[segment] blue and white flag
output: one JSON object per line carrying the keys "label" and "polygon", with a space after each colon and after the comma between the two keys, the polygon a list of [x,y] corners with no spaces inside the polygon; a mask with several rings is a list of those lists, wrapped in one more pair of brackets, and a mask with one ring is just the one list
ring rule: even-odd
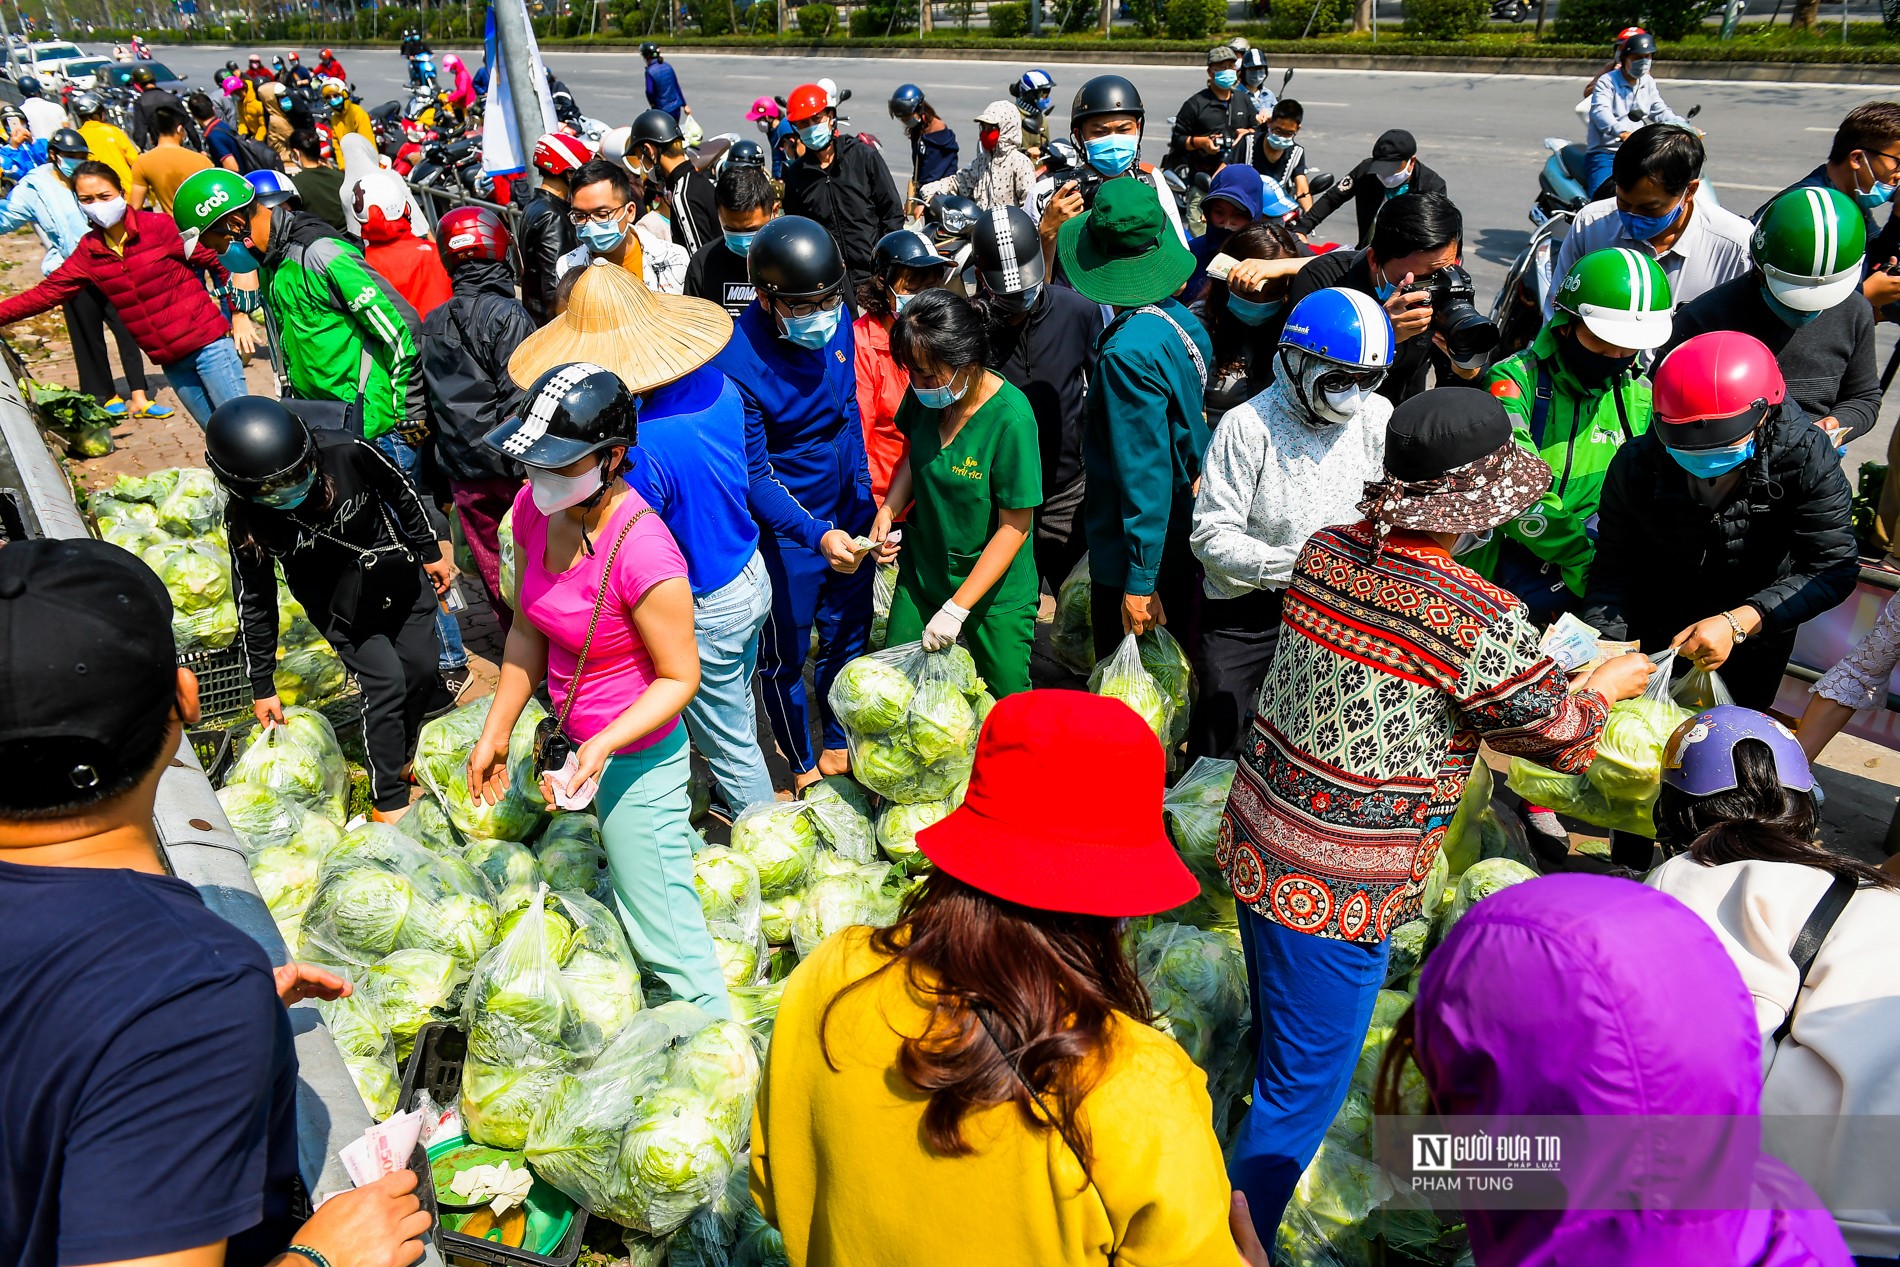
{"label": "blue and white flag", "polygon": [[[485,58],[489,73],[483,113],[483,170],[488,177],[520,175],[526,171],[528,156],[520,152],[514,104],[510,91],[506,65],[499,55],[495,11],[492,5],[487,10],[485,33]],[[528,131],[529,137],[536,138],[556,129],[556,115],[547,84],[547,74],[525,11],[522,18],[541,116]],[[521,0],[502,0],[503,3],[521,3]]]}

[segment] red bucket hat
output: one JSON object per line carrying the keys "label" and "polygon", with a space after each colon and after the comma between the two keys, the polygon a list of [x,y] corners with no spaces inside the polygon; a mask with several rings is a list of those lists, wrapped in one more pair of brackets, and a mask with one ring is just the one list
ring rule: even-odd
{"label": "red bucket hat", "polygon": [[919,850],[944,872],[997,898],[1031,908],[1118,918],[1155,914],[1181,905],[1198,895],[1199,886],[1168,840],[1161,815],[1166,758],[1154,733],[1134,711],[1118,700],[1070,690],[1035,690],[998,701],[983,724],[966,798],[958,809],[916,835]]}

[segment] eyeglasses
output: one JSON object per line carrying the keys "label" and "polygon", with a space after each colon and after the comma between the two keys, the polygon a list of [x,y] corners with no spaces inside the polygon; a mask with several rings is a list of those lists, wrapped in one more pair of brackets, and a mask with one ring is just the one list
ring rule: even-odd
{"label": "eyeglasses", "polygon": [[804,301],[794,301],[774,297],[774,303],[783,315],[791,317],[805,317],[838,308],[843,302],[842,292],[835,292],[816,300]]}
{"label": "eyeglasses", "polygon": [[622,214],[629,204],[623,204],[617,207],[602,208],[589,212],[570,210],[568,217],[571,223],[577,227],[592,223],[603,224],[611,222]]}
{"label": "eyeglasses", "polygon": [[1297,138],[1298,130],[1290,131],[1284,131],[1270,128],[1269,135],[1276,138],[1291,141]]}

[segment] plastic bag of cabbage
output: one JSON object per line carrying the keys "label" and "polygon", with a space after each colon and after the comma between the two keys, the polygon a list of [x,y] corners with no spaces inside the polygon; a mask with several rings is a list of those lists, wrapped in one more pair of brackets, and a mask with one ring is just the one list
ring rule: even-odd
{"label": "plastic bag of cabbage", "polygon": [[348,683],[346,666],[328,643],[320,640],[295,648],[280,645],[276,666],[273,672],[273,685],[281,702],[286,705],[323,703],[343,693]]}
{"label": "plastic bag of cabbage", "polygon": [[464,997],[462,1022],[469,1037],[461,1091],[461,1111],[472,1141],[503,1148],[521,1148],[526,1140],[530,1121],[562,1076],[583,1068],[613,1036],[635,1019],[641,1005],[637,968],[612,916],[600,905],[580,894],[552,894],[539,887],[529,905],[509,913],[502,938],[477,964]]}
{"label": "plastic bag of cabbage", "polygon": [[1448,930],[1477,902],[1503,888],[1537,878],[1537,873],[1521,863],[1507,858],[1490,858],[1474,863],[1459,879],[1454,895],[1444,908],[1435,931],[1437,940],[1442,940]]}
{"label": "plastic bag of cabbage", "polygon": [[984,687],[967,650],[954,644],[942,652],[926,652],[915,642],[858,658],[845,666],[827,694],[830,707],[846,729],[854,778],[886,800],[910,803],[943,799],[968,780],[979,726],[995,702]]}
{"label": "plastic bag of cabbage", "polygon": [[1088,675],[1095,665],[1092,623],[1092,584],[1088,569],[1090,560],[1084,554],[1057,590],[1054,618],[1050,636],[1050,650],[1060,663],[1079,675]]}
{"label": "plastic bag of cabbage", "polygon": [[512,609],[519,610],[519,584],[516,547],[512,522],[512,505],[498,524],[498,584],[501,598]]}
{"label": "plastic bag of cabbage", "polygon": [[803,888],[813,861],[819,851],[817,817],[809,802],[759,802],[741,812],[731,825],[730,848],[750,860],[758,874],[762,900],[768,903],[791,896]]}
{"label": "plastic bag of cabbage", "polygon": [[835,852],[855,862],[873,862],[876,857],[875,816],[870,795],[865,789],[847,776],[829,775],[806,787],[800,797],[809,806],[819,841]]}
{"label": "plastic bag of cabbage", "polygon": [[467,786],[467,757],[482,733],[493,699],[492,694],[424,724],[419,734],[414,762],[416,777],[439,799],[455,827],[467,836],[526,841],[543,822],[545,807],[533,769],[533,733],[547,711],[532,698],[511,730],[508,761],[509,787],[495,805],[472,796]]}
{"label": "plastic bag of cabbage", "polygon": [[869,632],[868,647],[874,651],[883,649],[886,645],[889,614],[895,593],[898,565],[894,563],[878,566],[873,582],[873,599],[872,620]]}
{"label": "plastic bag of cabbage", "polygon": [[270,788],[334,822],[343,822],[347,813],[348,771],[339,748],[327,752],[312,747],[287,726],[266,726],[237,759],[226,778],[226,784],[254,784]]}
{"label": "plastic bag of cabbage", "polygon": [[614,902],[608,859],[602,843],[598,818],[593,813],[556,811],[533,845],[534,855],[549,886],[553,891],[584,893],[608,907]]}
{"label": "plastic bag of cabbage", "polygon": [[[349,789],[348,763],[333,724],[321,713],[309,707],[286,705],[284,709],[284,720],[280,727],[288,736],[314,753],[323,764],[333,807],[346,806]],[[250,731],[240,738],[236,751],[240,759],[269,727]]]}
{"label": "plastic bag of cabbage", "polygon": [[525,1154],[535,1172],[596,1214],[646,1233],[668,1235],[722,1194],[736,1168],[747,1134],[761,1064],[754,1038],[744,1025],[715,1019],[689,1003],[675,1000],[640,1015],[583,1070],[566,1070],[553,1078],[527,1132]]}
{"label": "plastic bag of cabbage", "polygon": [[371,1116],[379,1122],[394,1113],[400,1105],[400,1082],[395,1045],[389,1033],[389,1024],[376,1002],[364,991],[357,990],[343,999],[317,1001],[318,1009]]}
{"label": "plastic bag of cabbage", "polygon": [[1159,627],[1138,638],[1128,634],[1107,661],[1099,662],[1089,676],[1089,691],[1123,701],[1142,717],[1170,752],[1185,736],[1195,688],[1191,668],[1178,642],[1164,629]]}
{"label": "plastic bag of cabbage", "polygon": [[857,925],[884,927],[895,921],[898,911],[898,898],[883,887],[892,869],[884,863],[858,864],[827,854],[820,856],[811,881],[799,899],[799,907],[791,923],[791,942],[801,960],[833,933]]}
{"label": "plastic bag of cabbage", "polygon": [[1234,927],[1238,923],[1233,894],[1216,857],[1225,810],[1237,769],[1236,762],[1201,756],[1163,797],[1163,822],[1182,860],[1201,884],[1201,895],[1172,915],[1176,920],[1202,927]]}
{"label": "plastic bag of cabbage", "polygon": [[702,849],[694,857],[694,882],[709,932],[713,938],[727,987],[752,986],[758,981],[764,963],[764,945],[761,934],[760,883],[757,868],[747,856],[725,846]]}
{"label": "plastic bag of cabbage", "polygon": [[238,615],[232,592],[228,552],[208,541],[160,538],[140,549],[140,557],[164,583],[173,603],[172,628],[174,641],[180,651],[225,649],[234,643],[238,628]]}
{"label": "plastic bag of cabbage", "polygon": [[1654,837],[1653,809],[1661,785],[1637,798],[1609,797],[1585,774],[1566,774],[1538,765],[1523,758],[1513,757],[1507,776],[1507,785],[1526,801],[1597,826],[1630,832],[1647,837]]}
{"label": "plastic bag of cabbage", "polygon": [[701,1210],[669,1241],[667,1267],[789,1267],[781,1235],[767,1223],[750,1196],[748,1176],[748,1158],[742,1153],[723,1192]]}
{"label": "plastic bag of cabbage", "polygon": [[314,894],[304,917],[299,953],[304,959],[347,967],[370,965],[398,950],[417,949],[439,952],[467,970],[493,945],[499,929],[494,894],[486,879],[461,857],[431,852],[385,824],[365,823],[346,835],[323,860]]}
{"label": "plastic bag of cabbage", "polygon": [[289,950],[299,945],[302,918],[316,888],[319,869],[324,858],[341,841],[342,831],[334,823],[266,785],[241,783],[228,785],[217,793],[222,808],[244,847],[252,878]]}
{"label": "plastic bag of cabbage", "polygon": [[156,502],[158,527],[176,536],[185,537],[204,535],[222,522],[227,496],[210,471],[200,468],[180,468],[174,471],[170,489]]}
{"label": "plastic bag of cabbage", "polygon": [[944,818],[962,802],[961,789],[942,800],[914,803],[895,802],[885,806],[877,819],[877,842],[886,857],[904,873],[914,875],[926,871],[930,865],[914,840],[918,832]]}
{"label": "plastic bag of cabbage", "polygon": [[1209,1077],[1210,1084],[1219,1079],[1241,1053],[1249,1012],[1246,966],[1238,940],[1229,934],[1205,931],[1181,924],[1158,922],[1137,933],[1132,948],[1133,961],[1153,1003],[1156,1027],[1174,1038]]}
{"label": "plastic bag of cabbage", "polygon": [[1319,1267],[1371,1267],[1373,1260],[1367,1221],[1374,1211],[1396,1191],[1385,1171],[1374,1162],[1330,1139],[1323,1141],[1297,1183],[1282,1218],[1277,1237],[1276,1261]]}

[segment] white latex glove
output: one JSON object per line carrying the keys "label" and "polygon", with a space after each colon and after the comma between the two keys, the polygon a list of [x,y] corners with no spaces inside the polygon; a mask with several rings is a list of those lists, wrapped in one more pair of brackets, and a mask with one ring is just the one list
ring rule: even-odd
{"label": "white latex glove", "polygon": [[970,612],[951,601],[946,601],[937,613],[931,618],[923,632],[921,640],[923,648],[930,652],[942,651],[955,643]]}

